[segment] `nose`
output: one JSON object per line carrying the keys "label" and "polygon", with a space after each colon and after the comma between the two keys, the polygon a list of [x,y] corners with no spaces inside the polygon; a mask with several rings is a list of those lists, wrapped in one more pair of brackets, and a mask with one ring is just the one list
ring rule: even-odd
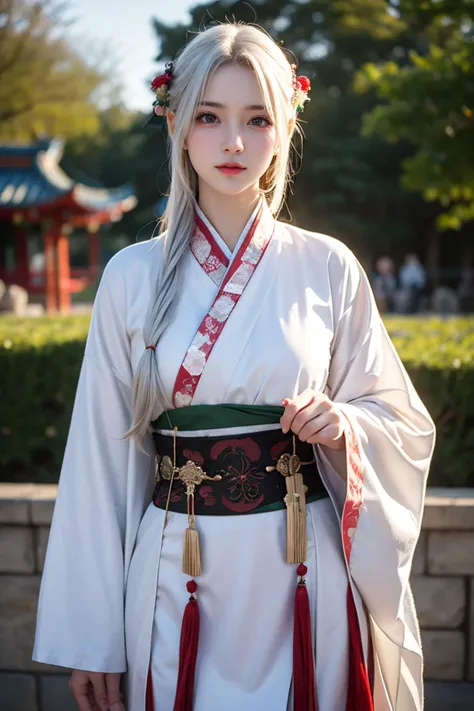
{"label": "nose", "polygon": [[237,127],[230,126],[226,134],[223,147],[224,151],[228,152],[233,154],[242,152],[244,148],[242,139],[241,134]]}

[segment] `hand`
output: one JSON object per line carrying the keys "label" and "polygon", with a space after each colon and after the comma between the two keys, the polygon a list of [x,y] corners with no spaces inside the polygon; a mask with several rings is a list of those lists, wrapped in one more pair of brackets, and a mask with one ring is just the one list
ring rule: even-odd
{"label": "hand", "polygon": [[79,670],[73,670],[72,674],[69,680],[69,687],[73,694],[80,711],[121,711],[125,711],[125,708],[121,700],[123,696],[120,691],[120,683],[121,673],[113,673],[91,672]]}
{"label": "hand", "polygon": [[286,398],[281,401],[285,409],[280,421],[283,432],[287,432],[291,429],[301,441],[313,444],[320,444],[333,449],[344,449],[345,444],[343,415],[337,405],[324,394],[310,389],[306,389],[294,399]]}

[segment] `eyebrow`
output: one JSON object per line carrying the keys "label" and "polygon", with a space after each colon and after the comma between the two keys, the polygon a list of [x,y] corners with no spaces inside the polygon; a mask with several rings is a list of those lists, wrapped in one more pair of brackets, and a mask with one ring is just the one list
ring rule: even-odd
{"label": "eyebrow", "polygon": [[[200,103],[200,106],[205,106],[226,109],[227,106],[218,102],[204,101]],[[265,106],[260,104],[252,104],[254,105],[245,106],[244,109],[247,110],[258,110],[265,111],[267,110]]]}

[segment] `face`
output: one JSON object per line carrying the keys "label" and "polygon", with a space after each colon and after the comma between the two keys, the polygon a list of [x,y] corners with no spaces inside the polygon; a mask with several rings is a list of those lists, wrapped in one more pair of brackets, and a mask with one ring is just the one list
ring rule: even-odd
{"label": "face", "polygon": [[[254,72],[246,66],[224,65],[216,70],[203,97],[203,104],[199,105],[185,144],[191,162],[198,176],[200,194],[204,191],[211,194],[231,196],[248,193],[249,197],[257,193],[260,179],[271,163],[276,147],[276,130],[266,109]],[[225,163],[238,163],[246,169],[228,174],[216,167]]]}

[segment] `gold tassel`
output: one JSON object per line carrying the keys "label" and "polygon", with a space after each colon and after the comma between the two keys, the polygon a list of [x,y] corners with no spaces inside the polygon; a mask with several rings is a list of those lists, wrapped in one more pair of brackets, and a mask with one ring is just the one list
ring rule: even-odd
{"label": "gold tassel", "polygon": [[194,503],[194,494],[195,484],[187,484],[187,501],[188,527],[185,531],[184,537],[182,569],[184,573],[194,578],[201,575],[201,560],[199,534],[195,526]]}
{"label": "gold tassel", "polygon": [[182,565],[182,572],[192,577],[201,576],[201,562],[199,534],[195,526],[194,503],[194,493],[196,484],[201,478],[195,474],[201,469],[192,462],[188,461],[184,467],[180,468],[177,467],[177,427],[174,428],[173,452],[173,477],[170,483],[170,495],[175,473],[185,483],[186,487],[187,503],[188,527],[184,533]]}
{"label": "gold tassel", "polygon": [[194,578],[201,575],[201,561],[199,535],[197,529],[189,527],[185,530],[184,538],[183,557],[182,569],[184,573]]}
{"label": "gold tassel", "polygon": [[201,559],[199,534],[196,528],[194,498],[195,490],[204,480],[213,481],[221,480],[222,476],[216,475],[213,477],[208,476],[195,462],[188,460],[185,465],[179,468],[176,466],[177,462],[176,445],[177,445],[176,438],[177,427],[174,428],[173,467],[173,476],[171,482],[168,500],[169,501],[171,490],[175,474],[186,485],[187,504],[188,526],[184,533],[182,567],[184,573],[194,578],[201,575]]}
{"label": "gold tassel", "polygon": [[[194,578],[201,575],[201,560],[199,534],[196,528],[195,521],[194,496],[195,490],[204,480],[211,481],[218,481],[222,479],[221,475],[209,476],[194,462],[189,459],[183,467],[177,467],[177,427],[173,427],[174,436],[173,443],[173,463],[169,460],[170,477],[164,475],[165,480],[170,478],[170,482],[165,515],[165,526],[166,528],[171,492],[175,477],[181,480],[186,485],[187,504],[188,526],[184,534],[182,568],[184,573]],[[164,456],[163,460],[168,459]]]}
{"label": "gold tassel", "polygon": [[[284,499],[287,509],[287,546],[286,559],[288,564],[302,563],[306,560],[307,550],[306,500],[306,489],[300,469],[302,463],[296,453],[296,438],[293,434],[293,454],[284,453],[279,459],[276,466],[277,471],[285,477],[287,493]],[[274,467],[266,467],[269,472]]]}
{"label": "gold tassel", "polygon": [[285,477],[287,492],[285,499],[285,503],[287,507],[287,550],[286,559],[288,564],[299,563],[306,561],[307,547],[306,502],[305,492],[302,474],[297,472]]}

